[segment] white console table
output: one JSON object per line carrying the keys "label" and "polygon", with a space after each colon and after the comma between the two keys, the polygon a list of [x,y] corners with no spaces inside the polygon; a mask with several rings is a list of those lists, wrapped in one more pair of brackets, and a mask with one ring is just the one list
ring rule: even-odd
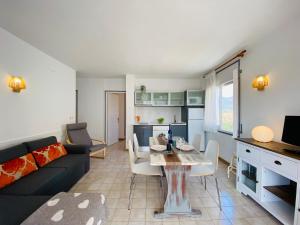
{"label": "white console table", "polygon": [[300,193],[300,154],[284,150],[284,149],[292,146],[276,142],[262,143],[256,141],[252,139],[238,138],[237,141],[237,155],[238,159],[237,172],[237,187],[238,191],[251,197],[281,222],[286,225],[300,225],[300,201],[299,197]]}

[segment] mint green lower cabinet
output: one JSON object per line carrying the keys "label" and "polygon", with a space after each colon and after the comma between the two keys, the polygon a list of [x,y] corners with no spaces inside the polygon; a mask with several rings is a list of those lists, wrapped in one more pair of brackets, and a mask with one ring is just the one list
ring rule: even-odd
{"label": "mint green lower cabinet", "polygon": [[152,125],[134,125],[134,133],[136,133],[138,141],[140,146],[149,146],[149,137],[152,137],[153,135],[153,130]]}

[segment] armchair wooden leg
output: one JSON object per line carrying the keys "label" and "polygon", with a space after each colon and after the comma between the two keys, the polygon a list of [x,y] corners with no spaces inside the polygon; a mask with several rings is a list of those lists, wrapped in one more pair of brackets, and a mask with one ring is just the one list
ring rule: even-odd
{"label": "armchair wooden leg", "polygon": [[95,151],[90,153],[90,157],[95,158],[100,158],[104,159],[106,155],[106,148],[103,148],[103,149]]}

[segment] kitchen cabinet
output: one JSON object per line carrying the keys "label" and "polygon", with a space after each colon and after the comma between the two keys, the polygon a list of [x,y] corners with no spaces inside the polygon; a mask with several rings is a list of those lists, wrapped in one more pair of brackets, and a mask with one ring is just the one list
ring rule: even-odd
{"label": "kitchen cabinet", "polygon": [[170,92],[170,100],[169,105],[172,106],[184,106],[184,92]]}
{"label": "kitchen cabinet", "polygon": [[260,166],[260,160],[259,151],[252,147],[244,144],[242,143],[238,143],[237,151],[238,157],[238,189],[242,192],[250,196],[255,200],[259,200],[260,192],[260,187],[261,183],[260,172],[261,171]]}
{"label": "kitchen cabinet", "polygon": [[151,107],[152,101],[152,93],[150,92],[143,93],[141,92],[135,92],[135,105],[144,106],[148,106],[150,105]]}
{"label": "kitchen cabinet", "polygon": [[185,98],[186,104],[188,106],[203,106],[205,102],[205,91],[197,90],[187,90],[185,93],[186,100]]}
{"label": "kitchen cabinet", "polygon": [[149,137],[152,137],[153,135],[153,130],[152,125],[134,125],[134,133],[136,133],[138,141],[140,146],[149,146]]}
{"label": "kitchen cabinet", "polygon": [[152,100],[153,98],[152,105],[155,106],[168,106],[169,104],[169,92],[153,92],[152,95]]}
{"label": "kitchen cabinet", "polygon": [[135,91],[135,106],[141,106],[139,107],[145,106],[149,106],[158,107],[162,106],[164,107],[168,106],[173,107],[179,107],[184,106],[185,102],[185,93],[183,92],[149,92],[143,93],[139,91]]}
{"label": "kitchen cabinet", "polygon": [[182,124],[170,124],[170,129],[172,132],[173,137],[177,136],[182,137],[186,140],[187,140],[187,126],[184,124],[180,125]]}

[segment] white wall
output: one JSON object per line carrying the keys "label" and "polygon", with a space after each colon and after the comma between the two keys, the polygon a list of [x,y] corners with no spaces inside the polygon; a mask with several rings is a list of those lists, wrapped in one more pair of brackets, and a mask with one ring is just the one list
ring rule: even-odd
{"label": "white wall", "polygon": [[126,148],[128,148],[127,143],[128,145],[128,140],[133,140],[133,128],[132,124],[134,123],[135,119],[134,120],[135,115],[134,100],[135,80],[135,75],[131,74],[126,74]]}
{"label": "white wall", "polygon": [[[243,126],[243,133],[240,137],[251,137],[251,132],[252,128],[258,125],[265,125],[270,127],[275,133],[275,141],[281,141],[282,129],[285,115],[300,115],[300,106],[299,102],[300,92],[300,72],[299,68],[300,50],[300,19],[284,27],[279,28],[271,34],[260,40],[251,47],[247,47],[247,55],[241,61],[241,67],[242,71],[241,78],[241,122]],[[216,134],[209,134],[207,138],[218,140],[221,146],[220,156],[228,162],[231,158],[232,153],[236,150],[235,142],[231,136],[218,133]],[[270,85],[264,91],[260,92],[252,88],[252,81],[257,74],[269,73],[270,79]]]}
{"label": "white wall", "polygon": [[141,116],[141,122],[153,123],[157,123],[157,119],[161,117],[165,118],[164,119],[164,123],[169,123],[174,122],[174,114],[176,117],[177,122],[180,122],[181,120],[181,107],[136,107],[135,110],[135,114]]}
{"label": "white wall", "polygon": [[[276,142],[281,140],[282,131],[285,115],[300,115],[300,106],[299,102],[300,92],[300,70],[299,66],[300,54],[300,16],[299,19],[279,29],[275,32],[266,37],[260,42],[256,44],[254,48],[250,48],[246,57],[242,62],[242,66],[243,72],[241,76],[241,121],[243,125],[243,137],[250,136],[252,128],[258,125],[266,125],[273,129]],[[270,85],[265,91],[259,92],[251,87],[252,81],[257,74],[262,74],[269,73],[270,79]]]}
{"label": "white wall", "polygon": [[135,88],[139,89],[140,85],[145,85],[148,92],[149,91],[184,91],[189,89],[191,90],[196,89],[194,90],[202,89],[204,88],[203,83],[201,79],[199,74],[199,78],[186,78],[188,79],[180,78],[136,78],[135,84]]}
{"label": "white wall", "polygon": [[[54,134],[60,139],[63,133],[63,125],[67,123],[71,123],[75,121],[75,98],[76,72],[71,68],[61,63],[1,28],[0,29],[0,119],[0,148],[27,140]],[[27,83],[27,89],[19,94],[11,91],[8,87],[8,79],[9,75],[22,75],[25,79]]]}
{"label": "white wall", "polygon": [[79,122],[88,122],[88,130],[92,138],[105,138],[105,91],[109,90],[120,91],[125,91],[125,79],[119,78],[112,79],[102,78],[95,78],[77,77],[78,102],[78,118]]}

